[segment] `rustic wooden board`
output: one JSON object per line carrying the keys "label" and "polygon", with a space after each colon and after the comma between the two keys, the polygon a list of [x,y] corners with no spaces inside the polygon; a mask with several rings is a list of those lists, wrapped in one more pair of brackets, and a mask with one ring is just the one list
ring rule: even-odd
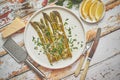
{"label": "rustic wooden board", "polygon": [[[109,57],[106,59],[102,61],[90,66],[87,74],[86,80],[119,80],[120,78],[120,72],[119,74],[120,70],[120,63],[119,59],[120,55],[120,52],[119,52],[114,55],[110,57]],[[70,80],[68,79],[75,80],[79,80],[80,76],[80,74],[77,78],[73,75],[72,75],[68,77],[66,77],[62,80]],[[116,63],[113,63],[114,62]]]}
{"label": "rustic wooden board", "polygon": [[[118,36],[115,35],[120,34],[120,30],[117,29],[120,29],[120,14],[119,9],[120,11],[120,5],[118,3],[119,0],[113,1],[114,0],[110,0],[112,2],[110,5],[109,0],[108,1],[107,4],[107,6],[114,4],[114,6],[110,7],[109,8],[106,13],[107,14],[103,20],[100,23],[92,25],[88,28],[88,27],[90,24],[85,23],[86,31],[92,30],[96,29],[96,26],[102,28],[102,36],[106,35],[108,36],[104,36],[106,37],[101,38],[100,44],[101,44],[98,48],[97,52],[95,53],[100,53],[95,55],[91,63],[91,66],[97,63],[106,59],[106,57],[108,57],[112,56],[120,51],[120,48],[118,44],[120,42],[120,36]],[[33,79],[39,80],[39,79],[33,72],[29,71],[28,72],[29,68],[25,65],[23,64],[19,64],[14,61],[9,55],[6,55],[5,54],[7,53],[3,53],[2,56],[1,58],[0,56],[0,69],[1,67],[0,73],[0,79],[13,78],[10,80],[15,80],[20,79],[25,80],[25,79],[29,80],[30,78]],[[38,68],[44,72],[48,77],[48,78],[52,80],[53,79],[58,79],[67,75],[73,72],[76,67],[76,66],[78,62],[74,63],[73,65],[68,67],[64,69],[58,70],[50,70],[40,66],[36,63],[33,60],[34,65],[38,66]],[[101,71],[105,69],[100,67],[98,67],[102,64],[95,66],[96,67],[92,68],[96,70],[100,68]],[[113,68],[112,66],[116,65],[117,69],[116,67],[116,71],[120,65],[112,64],[111,65],[107,65],[107,67],[111,66]],[[113,56],[112,61],[110,57],[110,62],[114,61],[115,60],[119,58],[114,57]],[[91,79],[90,74],[89,72],[88,75],[87,79]],[[94,79],[102,79],[104,80],[108,78],[106,78],[104,79],[100,77],[98,77]],[[97,71],[95,71],[91,74],[94,74],[93,78],[94,76],[95,78],[95,73]],[[103,63],[103,66],[106,66],[106,63]],[[111,34],[110,34],[112,31],[116,31]],[[106,53],[106,56],[103,55],[103,53]],[[68,78],[68,80],[73,78],[74,80],[73,76],[72,78]],[[112,43],[115,43],[114,46]],[[115,14],[111,14],[111,12],[113,13]],[[102,73],[100,74],[104,74],[106,73]],[[79,78],[78,76],[77,80]],[[118,43],[117,43],[114,42],[118,42]],[[103,47],[104,49],[101,48]],[[91,67],[90,70],[92,69]],[[119,73],[118,76],[119,78]],[[118,61],[117,63],[119,63]],[[98,76],[100,76],[99,74]],[[109,5],[108,4],[109,2]],[[102,26],[103,25],[105,26]],[[107,43],[108,42],[110,43]],[[23,44],[22,45],[23,47]],[[97,56],[98,55],[100,56]],[[108,55],[110,56],[107,56]]]}
{"label": "rustic wooden board", "polygon": [[[106,11],[110,10],[119,5],[120,4],[120,0],[115,1],[117,0],[110,0],[110,1],[105,3],[106,5]],[[119,29],[120,29],[120,26],[111,26],[114,28],[109,28],[105,31],[103,32],[101,36],[104,36],[110,33]],[[2,56],[6,54],[6,51],[2,50],[1,52],[0,50],[0,56]],[[22,41],[17,44],[20,45],[21,47],[24,46],[20,44],[23,44],[23,42]],[[24,17],[24,19],[23,17],[24,21],[28,20],[28,17]],[[104,28],[108,27],[109,26],[105,26]],[[120,15],[118,16],[119,18],[120,16]],[[91,38],[90,42],[92,40]],[[111,4],[110,5],[110,3],[111,3]],[[30,15],[31,17],[31,14]],[[111,18],[111,17],[110,16],[110,18]],[[1,31],[2,31],[2,30],[1,29]]]}

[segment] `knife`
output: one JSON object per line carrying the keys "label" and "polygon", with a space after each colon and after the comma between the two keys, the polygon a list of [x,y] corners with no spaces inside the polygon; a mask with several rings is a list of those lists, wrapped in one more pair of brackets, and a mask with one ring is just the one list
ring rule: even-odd
{"label": "knife", "polygon": [[94,54],[96,49],[99,42],[100,37],[101,33],[101,28],[98,28],[97,33],[95,38],[91,49],[86,62],[85,65],[84,69],[81,75],[80,80],[85,80],[86,75],[89,67],[90,62]]}
{"label": "knife", "polygon": [[26,51],[25,51],[18,45],[17,44],[12,38],[8,38],[3,45],[3,49],[7,51],[18,63],[25,62],[31,69],[35,71],[42,80],[47,80],[47,79],[44,73],[42,72],[31,63],[27,58],[28,55]]}
{"label": "knife", "polygon": [[75,77],[77,77],[79,74],[84,62],[86,57],[89,53],[88,52],[89,48],[92,46],[93,42],[88,42],[90,43],[86,43],[86,46],[81,56],[80,55],[79,63],[75,71],[74,72]]}

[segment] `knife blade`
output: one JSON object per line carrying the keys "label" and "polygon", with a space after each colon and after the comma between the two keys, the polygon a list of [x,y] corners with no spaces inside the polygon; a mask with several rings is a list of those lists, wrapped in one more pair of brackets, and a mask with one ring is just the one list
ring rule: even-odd
{"label": "knife blade", "polygon": [[99,42],[100,37],[101,33],[101,28],[98,28],[96,36],[93,43],[92,47],[90,51],[86,62],[85,65],[84,69],[81,75],[80,80],[85,80],[86,75],[89,67],[90,62],[94,54],[96,49]]}
{"label": "knife blade", "polygon": [[3,45],[3,49],[7,51],[18,63],[25,62],[31,69],[35,71],[42,80],[45,79],[46,80],[47,79],[44,73],[42,72],[37,68],[27,59],[28,55],[27,52],[22,49],[12,38],[8,38]]}

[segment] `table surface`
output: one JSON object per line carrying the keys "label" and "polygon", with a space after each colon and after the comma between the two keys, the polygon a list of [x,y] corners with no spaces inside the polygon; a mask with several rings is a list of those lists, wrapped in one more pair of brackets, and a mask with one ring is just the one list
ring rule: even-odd
{"label": "table surface", "polygon": [[[86,78],[86,80],[120,80],[120,42],[120,0],[102,0],[106,6],[106,12],[104,18],[99,22],[95,24],[90,24],[85,22],[81,20],[81,22],[82,22],[86,32],[93,29],[100,27],[102,28],[102,33],[107,32],[109,32],[110,33],[105,36],[101,37],[101,38],[94,56],[90,64],[88,72]],[[0,80],[10,79],[11,80],[40,80],[40,78],[31,70],[23,63],[22,64],[18,64],[9,54],[4,54],[0,55]],[[53,70],[47,69],[38,65],[38,64],[31,60],[35,66],[37,66],[40,70],[44,72],[50,80],[57,80],[62,78],[65,80],[79,80],[80,76],[80,73],[78,77],[74,77],[74,75],[71,75],[74,71],[76,68],[79,62],[79,60],[70,66],[69,66],[66,68],[58,70]],[[23,33],[17,33],[11,36],[16,42],[20,42],[23,41]],[[79,18],[78,9],[78,8],[73,8],[72,10]],[[1,47],[5,40],[6,39],[2,39],[1,34],[0,35],[0,45]],[[4,51],[3,50],[0,46],[0,51]],[[109,31],[111,30],[116,30],[113,32]],[[70,75],[70,76],[68,76],[66,75]],[[28,18],[29,20],[29,17]]]}

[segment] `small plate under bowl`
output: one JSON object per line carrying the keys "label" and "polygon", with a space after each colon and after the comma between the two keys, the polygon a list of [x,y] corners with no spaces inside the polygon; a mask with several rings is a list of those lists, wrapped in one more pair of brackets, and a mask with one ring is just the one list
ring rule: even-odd
{"label": "small plate under bowl", "polygon": [[[103,2],[101,1],[100,1],[103,5],[104,11],[103,9],[103,13],[100,19],[98,20],[91,20],[89,17],[89,16],[85,19],[82,14],[82,9],[81,11],[82,7],[83,1],[82,1],[79,6],[79,14],[81,19],[86,22],[91,23],[96,23],[103,19],[103,18],[105,14],[105,6]],[[91,0],[91,1],[92,1],[93,0]]]}

